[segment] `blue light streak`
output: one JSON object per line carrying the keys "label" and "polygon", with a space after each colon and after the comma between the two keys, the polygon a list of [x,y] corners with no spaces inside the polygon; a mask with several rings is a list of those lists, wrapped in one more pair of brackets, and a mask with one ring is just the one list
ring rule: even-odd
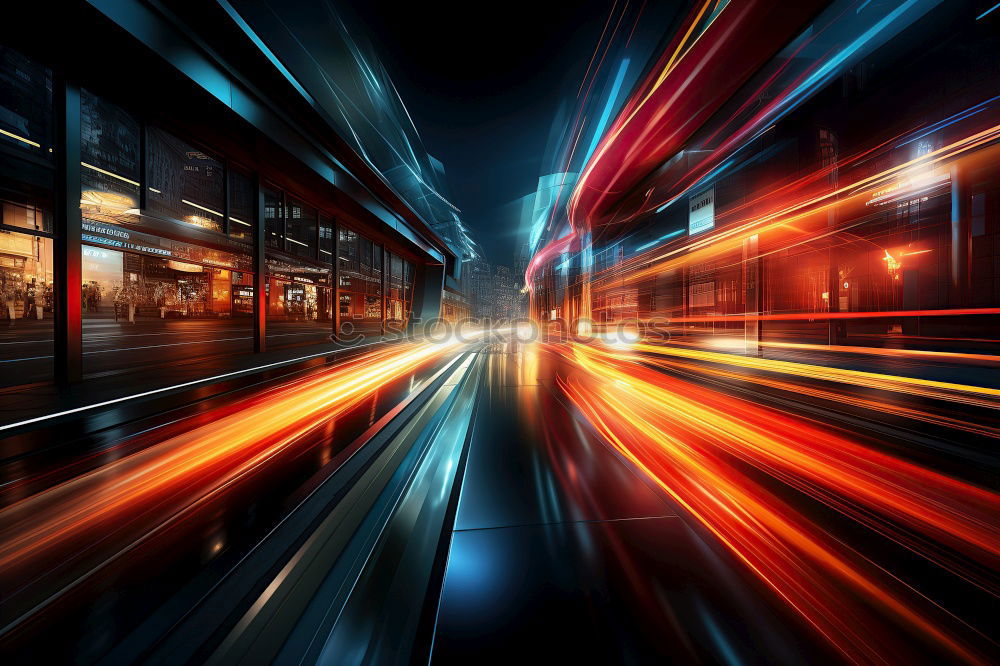
{"label": "blue light streak", "polygon": [[630,58],[624,58],[621,63],[615,78],[608,98],[594,133],[592,141],[584,157],[584,162],[588,161],[590,157],[596,149],[597,145],[602,137],[612,111],[615,106],[627,70],[630,62]]}
{"label": "blue light streak", "polygon": [[998,3],[975,18],[976,21],[980,20],[993,12],[999,8],[1000,8],[1000,3]]}
{"label": "blue light streak", "polygon": [[635,249],[635,252],[640,252],[671,238],[678,236],[684,233],[685,229],[682,228],[666,234],[657,239],[643,245]]}

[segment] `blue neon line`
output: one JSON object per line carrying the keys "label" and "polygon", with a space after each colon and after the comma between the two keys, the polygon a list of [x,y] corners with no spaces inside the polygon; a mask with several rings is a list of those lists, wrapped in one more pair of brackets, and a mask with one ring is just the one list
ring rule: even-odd
{"label": "blue neon line", "polygon": [[219,0],[220,5],[232,19],[244,32],[258,48],[272,63],[279,71],[296,89],[296,90],[312,104],[315,105],[315,101],[309,93],[304,89],[293,75],[285,67],[277,57],[227,0]]}
{"label": "blue neon line", "polygon": [[610,116],[612,108],[616,101],[623,82],[624,76],[630,62],[630,58],[624,58],[621,63],[615,79],[612,88],[596,129],[590,146],[584,158],[585,163],[590,158],[602,136],[605,128]]}
{"label": "blue neon line", "polygon": [[949,121],[942,121],[942,124],[929,128],[924,132],[904,142],[897,145],[897,147],[902,147],[936,132],[955,123],[977,114],[985,110],[985,107],[977,110],[968,112],[955,117]]}
{"label": "blue neon line", "polygon": [[670,238],[675,237],[685,232],[684,228],[671,232],[655,240],[641,246],[635,249],[636,253],[637,252],[644,250]]}
{"label": "blue neon line", "polygon": [[983,18],[996,10],[1000,7],[1000,3],[998,3],[995,5],[978,16],[974,19],[977,21]]}
{"label": "blue neon line", "polygon": [[1000,95],[988,99],[954,115],[937,122],[932,125],[922,134],[911,138],[896,147],[901,147],[961,120],[963,120],[985,110],[987,105],[999,99]]}

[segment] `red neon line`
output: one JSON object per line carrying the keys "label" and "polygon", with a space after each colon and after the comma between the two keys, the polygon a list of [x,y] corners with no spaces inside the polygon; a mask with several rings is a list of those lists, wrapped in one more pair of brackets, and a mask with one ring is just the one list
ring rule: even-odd
{"label": "red neon line", "polygon": [[944,310],[911,310],[868,312],[833,312],[798,313],[755,315],[741,314],[717,316],[693,316],[674,318],[668,318],[669,323],[706,322],[741,321],[813,320],[850,319],[931,316],[999,315],[1000,308],[961,308]]}

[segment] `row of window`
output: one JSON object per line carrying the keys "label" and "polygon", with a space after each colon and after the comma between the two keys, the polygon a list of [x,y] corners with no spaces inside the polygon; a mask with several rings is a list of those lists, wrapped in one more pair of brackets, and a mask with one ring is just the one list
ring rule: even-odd
{"label": "row of window", "polygon": [[[338,225],[334,217],[279,189],[268,186],[262,192],[266,244],[264,294],[256,293],[250,244],[254,229],[256,188],[253,175],[159,127],[145,126],[136,117],[86,89],[81,92],[81,210],[83,217],[81,294],[86,372],[117,371],[156,359],[141,349],[171,349],[175,359],[188,354],[244,353],[251,348],[250,318],[259,297],[266,311],[268,348],[330,340],[335,315],[340,315],[345,334],[404,329],[410,314],[414,266],[363,235]],[[55,280],[52,204],[54,167],[52,76],[47,69],[13,51],[0,46],[0,153],[8,157],[0,162],[0,321],[12,343],[0,348],[0,363],[13,370],[0,383],[46,381],[52,375],[54,296],[61,287]],[[171,233],[150,217],[179,224]],[[340,283],[334,283],[335,265],[340,270]],[[199,241],[217,235],[219,243]],[[135,346],[135,336],[142,335],[142,345]],[[334,265],[335,244],[341,250]],[[243,243],[225,243],[225,236]]]}
{"label": "row of window", "polygon": [[[248,173],[158,127],[144,127],[133,115],[85,89],[81,93],[81,146],[82,206],[86,218],[113,221],[114,217],[138,210],[144,197],[144,212],[244,240],[249,239],[253,220],[253,181]],[[8,48],[0,47],[0,136],[2,142],[50,161],[52,156],[51,75],[48,70]],[[319,214],[317,209],[281,192],[268,190],[266,196],[267,247],[318,261],[332,260],[333,219]],[[29,220],[23,218],[14,222],[34,231],[52,233],[51,215]],[[228,212],[226,216],[226,180],[229,188]],[[145,178],[140,167],[145,159]]]}

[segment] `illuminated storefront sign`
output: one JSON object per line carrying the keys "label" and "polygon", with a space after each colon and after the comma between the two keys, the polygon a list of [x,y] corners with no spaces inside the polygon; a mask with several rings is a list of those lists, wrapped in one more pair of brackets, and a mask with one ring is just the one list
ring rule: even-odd
{"label": "illuminated storefront sign", "polygon": [[242,254],[226,252],[125,229],[113,225],[97,223],[84,219],[82,226],[82,239],[85,243],[96,244],[121,250],[131,251],[163,257],[169,257],[175,260],[234,270],[248,271],[251,267],[251,257]]}
{"label": "illuminated storefront sign", "polygon": [[95,243],[124,250],[130,250],[165,256],[171,256],[171,251],[160,247],[156,247],[152,244],[146,244],[133,239],[133,234],[127,231],[105,225],[97,225],[84,221],[82,225],[83,232],[82,241],[89,243]]}
{"label": "illuminated storefront sign", "polygon": [[692,235],[709,230],[714,228],[714,199],[715,195],[713,187],[689,198],[689,225],[688,234]]}

